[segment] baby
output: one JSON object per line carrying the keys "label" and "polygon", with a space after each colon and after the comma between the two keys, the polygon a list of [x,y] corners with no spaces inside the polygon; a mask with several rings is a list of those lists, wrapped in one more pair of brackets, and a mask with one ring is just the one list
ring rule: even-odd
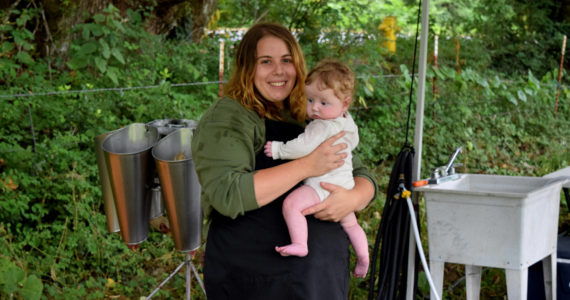
{"label": "baby", "polygon": [[[285,143],[276,141],[268,141],[265,146],[264,151],[266,155],[275,159],[295,159],[309,154],[325,140],[341,131],[345,130],[345,134],[339,141],[347,144],[349,149],[344,164],[340,167],[324,175],[305,179],[304,185],[293,191],[284,199],[283,210],[284,218],[287,224],[292,244],[276,247],[276,251],[285,256],[306,256],[308,252],[307,240],[308,236],[307,222],[302,212],[305,208],[309,207],[327,198],[330,193],[320,186],[320,182],[332,183],[341,186],[346,189],[351,189],[355,186],[352,174],[352,156],[351,152],[357,145],[359,140],[357,127],[349,113],[348,109],[352,101],[354,86],[354,74],[345,64],[332,60],[324,60],[308,73],[306,84],[306,94],[307,98],[306,113],[312,120],[297,138]],[[357,262],[354,272],[355,277],[365,278],[369,264],[368,243],[364,231],[358,224],[355,214],[351,213],[342,219],[340,223],[349,238],[357,256]]]}

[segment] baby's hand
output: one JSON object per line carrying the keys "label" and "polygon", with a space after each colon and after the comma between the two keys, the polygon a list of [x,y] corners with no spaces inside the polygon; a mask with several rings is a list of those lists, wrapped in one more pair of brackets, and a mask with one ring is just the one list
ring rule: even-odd
{"label": "baby's hand", "polygon": [[273,142],[269,141],[265,144],[264,148],[264,152],[268,157],[272,157],[272,143]]}

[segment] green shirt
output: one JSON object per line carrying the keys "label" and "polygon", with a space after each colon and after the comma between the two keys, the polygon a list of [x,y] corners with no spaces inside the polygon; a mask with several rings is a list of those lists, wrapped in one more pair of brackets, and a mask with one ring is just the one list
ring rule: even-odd
{"label": "green shirt", "polygon": [[[226,97],[213,104],[202,116],[194,133],[191,146],[193,159],[202,190],[201,195],[202,206],[206,217],[208,217],[213,208],[223,215],[234,218],[258,207],[254,191],[253,176],[255,172],[255,157],[263,149],[265,142],[265,121],[254,112],[244,107],[236,101]],[[353,155],[353,175],[366,178],[373,183],[376,197],[377,186],[372,174],[365,168],[358,158]],[[294,122],[290,116],[285,118]]]}

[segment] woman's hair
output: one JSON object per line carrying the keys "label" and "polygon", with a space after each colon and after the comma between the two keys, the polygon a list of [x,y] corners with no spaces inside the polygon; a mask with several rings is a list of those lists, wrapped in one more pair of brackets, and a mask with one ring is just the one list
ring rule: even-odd
{"label": "woman's hair", "polygon": [[355,76],[351,69],[346,65],[338,61],[331,59],[324,59],[317,64],[309,73],[305,82],[307,85],[318,80],[325,86],[317,87],[321,90],[328,88],[332,89],[337,97],[342,100],[348,99],[348,105],[352,102],[355,86]]}
{"label": "woman's hair", "polygon": [[301,48],[295,38],[289,30],[281,25],[270,23],[263,23],[255,25],[249,29],[243,37],[238,47],[235,59],[234,68],[231,78],[225,87],[225,95],[239,102],[245,107],[254,111],[261,117],[281,120],[281,113],[279,108],[271,102],[264,99],[254,86],[254,75],[256,67],[257,55],[257,46],[259,41],[266,36],[272,36],[283,40],[291,53],[297,76],[295,84],[288,98],[284,102],[285,107],[289,108],[292,114],[293,118],[300,122],[305,122],[305,92],[304,83],[306,75],[306,68],[304,59]]}

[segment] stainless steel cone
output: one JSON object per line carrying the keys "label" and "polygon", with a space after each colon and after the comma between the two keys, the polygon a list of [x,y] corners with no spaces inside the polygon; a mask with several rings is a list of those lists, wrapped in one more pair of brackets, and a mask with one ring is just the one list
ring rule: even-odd
{"label": "stainless steel cone", "polygon": [[200,201],[200,194],[201,190],[195,170],[193,161],[191,155],[191,150],[192,128],[181,128],[171,133],[160,140],[152,150],[152,154],[155,160],[160,181],[162,193],[176,249],[183,252],[187,252],[195,250],[200,247],[201,241],[202,219],[202,211]]}
{"label": "stainless steel cone", "polygon": [[141,123],[134,123],[109,135],[104,139],[102,147],[104,151],[106,163],[108,169],[122,236],[127,245],[136,245],[146,240],[148,236],[151,193],[150,189],[153,179],[153,167],[151,150],[160,137],[155,127],[149,127]]}
{"label": "stainless steel cone", "polygon": [[120,231],[119,223],[116,210],[110,179],[110,175],[107,168],[105,160],[104,153],[102,146],[103,140],[110,134],[117,131],[115,130],[99,135],[94,138],[96,158],[98,167],[101,186],[102,197],[104,202],[104,208],[106,216],[107,221],[107,225],[109,232],[116,232]]}
{"label": "stainless steel cone", "polygon": [[[148,126],[155,127],[158,131],[160,139],[161,138],[181,128],[190,128],[195,129],[197,126],[197,122],[193,120],[179,119],[158,119],[145,124]],[[164,203],[163,203],[161,190],[158,178],[156,178],[156,181],[152,188],[151,208],[150,212],[150,216],[151,220],[159,218],[164,215]]]}

